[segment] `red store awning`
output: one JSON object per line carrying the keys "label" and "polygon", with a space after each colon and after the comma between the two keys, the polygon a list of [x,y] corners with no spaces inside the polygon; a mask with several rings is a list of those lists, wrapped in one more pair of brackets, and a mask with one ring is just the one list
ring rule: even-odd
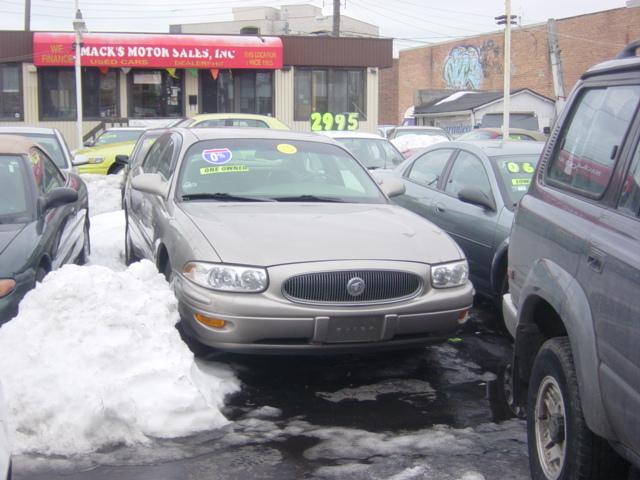
{"label": "red store awning", "polygon": [[[81,57],[81,66],[93,67],[172,68],[232,69],[236,68],[257,69],[277,69],[282,67],[283,59],[281,38],[275,37],[192,35],[137,34],[96,34],[83,34]],[[71,33],[38,33],[33,36],[33,57],[35,66],[74,66],[74,49],[75,35]]]}

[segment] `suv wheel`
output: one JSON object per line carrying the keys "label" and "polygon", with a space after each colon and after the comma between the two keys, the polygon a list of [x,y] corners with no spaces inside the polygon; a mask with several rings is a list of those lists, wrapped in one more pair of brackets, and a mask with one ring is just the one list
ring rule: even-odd
{"label": "suv wheel", "polygon": [[626,478],[624,472],[629,466],[613,451],[606,441],[595,435],[589,430],[584,419],[580,401],[577,377],[572,357],[569,339],[564,337],[550,339],[544,343],[536,357],[529,385],[527,423],[530,469],[533,480],[583,480],[613,478]]}

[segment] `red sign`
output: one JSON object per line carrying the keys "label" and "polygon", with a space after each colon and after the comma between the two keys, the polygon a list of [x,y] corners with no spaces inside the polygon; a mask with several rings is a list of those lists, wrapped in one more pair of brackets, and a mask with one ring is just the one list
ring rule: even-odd
{"label": "red sign", "polygon": [[[189,35],[134,34],[85,34],[82,41],[81,54],[81,65],[89,67],[171,68],[205,68],[232,69],[236,68],[257,69],[277,69],[282,67],[283,58],[281,38],[274,37]],[[34,61],[35,66],[73,66],[75,51],[74,47],[75,37],[74,33],[34,33],[33,41]]]}

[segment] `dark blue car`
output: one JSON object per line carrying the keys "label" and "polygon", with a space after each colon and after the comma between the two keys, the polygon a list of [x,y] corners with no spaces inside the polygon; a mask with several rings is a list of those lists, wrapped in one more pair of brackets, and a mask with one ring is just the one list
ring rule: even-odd
{"label": "dark blue car", "polygon": [[28,291],[50,271],[66,263],[85,263],[90,249],[89,234],[88,197],[85,183],[74,173],[62,173],[43,149],[36,143],[24,137],[0,135],[0,325],[17,315],[19,302]]}

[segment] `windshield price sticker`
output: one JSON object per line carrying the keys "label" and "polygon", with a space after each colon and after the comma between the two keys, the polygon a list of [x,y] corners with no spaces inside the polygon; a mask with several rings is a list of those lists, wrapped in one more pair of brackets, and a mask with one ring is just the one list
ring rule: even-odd
{"label": "windshield price sticker", "polygon": [[288,144],[278,144],[276,148],[280,152],[286,154],[293,154],[297,153],[297,149],[294,145]]}
{"label": "windshield price sticker", "polygon": [[323,113],[317,112],[313,112],[310,117],[312,131],[348,130],[351,131],[358,130],[359,126],[359,114],[355,112],[334,114],[330,112]]}
{"label": "windshield price sticker", "polygon": [[531,163],[527,162],[517,163],[519,162],[508,162],[506,166],[508,171],[515,174],[522,172],[530,174],[534,173],[535,167]]}
{"label": "windshield price sticker", "polygon": [[233,166],[228,166],[206,167],[200,168],[200,175],[206,175],[222,173],[241,173],[249,171],[249,167],[245,165],[231,165]]}
{"label": "windshield price sticker", "polygon": [[512,186],[529,186],[531,182],[531,178],[512,178],[511,181]]}
{"label": "windshield price sticker", "polygon": [[222,165],[227,163],[232,160],[233,155],[231,151],[227,148],[223,148],[221,149],[211,149],[203,150],[202,155],[203,160],[209,163],[217,165]]}

